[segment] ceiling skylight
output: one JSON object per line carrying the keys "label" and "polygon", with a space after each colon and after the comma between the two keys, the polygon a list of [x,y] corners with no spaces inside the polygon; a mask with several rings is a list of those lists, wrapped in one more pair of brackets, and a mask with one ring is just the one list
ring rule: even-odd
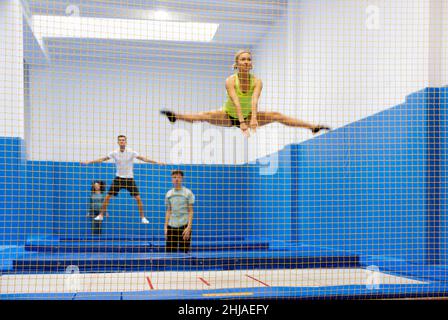
{"label": "ceiling skylight", "polygon": [[32,20],[33,30],[37,38],[79,38],[100,39],[123,40],[154,40],[177,41],[184,41],[207,42],[212,40],[217,30],[219,24],[209,23],[187,22],[180,22],[157,20],[145,20],[119,19],[88,17],[68,16],[55,16],[33,15]]}

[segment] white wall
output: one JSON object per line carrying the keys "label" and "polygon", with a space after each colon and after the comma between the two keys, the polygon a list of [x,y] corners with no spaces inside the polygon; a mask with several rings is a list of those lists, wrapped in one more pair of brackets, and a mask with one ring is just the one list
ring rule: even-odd
{"label": "white wall", "polygon": [[[428,85],[428,62],[430,43],[428,39],[430,22],[429,17],[429,1],[416,0],[372,1],[352,0],[336,1],[332,0],[306,1],[290,0],[287,21],[281,21],[257,48],[255,57],[256,67],[255,71],[264,81],[264,88],[259,110],[276,110],[309,122],[327,124],[335,128],[342,126],[403,102],[407,94],[423,88]],[[302,141],[313,137],[308,131],[301,129],[292,129],[277,125],[270,125],[268,130],[278,135],[278,149],[289,143]],[[444,48],[446,62],[446,42],[439,38],[438,42],[432,45]]]}
{"label": "white wall", "polygon": [[[215,77],[203,76],[199,73],[178,71],[178,75],[165,75],[149,68],[131,72],[124,67],[88,68],[78,65],[63,66],[57,65],[47,68],[33,68],[31,79],[31,117],[28,154],[29,159],[37,160],[78,161],[95,159],[103,156],[117,147],[116,140],[117,135],[124,134],[128,136],[128,146],[155,160],[173,163],[201,163],[205,162],[222,163],[225,155],[221,148],[225,145],[225,138],[234,131],[228,129],[224,132],[208,125],[181,123],[171,124],[163,117],[159,115],[159,109],[165,108],[184,113],[211,110],[221,107],[225,93],[224,82],[224,75],[218,73]],[[207,155],[211,143],[218,146],[216,152],[222,159],[215,159],[215,155]]]}
{"label": "white wall", "polygon": [[18,0],[2,0],[0,3],[0,98],[0,136],[15,137],[24,137],[24,117],[23,72],[23,34],[22,30],[23,22],[21,5]]}
{"label": "white wall", "polygon": [[[440,82],[447,84],[448,48],[442,38],[439,42],[431,35],[430,0],[338,0],[290,1],[288,15],[278,17],[278,22],[254,49],[254,73],[263,80],[264,87],[260,102],[260,110],[278,111],[309,122],[326,124],[337,128],[403,102],[407,94],[428,86],[431,47],[440,49]],[[249,154],[237,159],[231,151],[241,156],[246,146],[237,129],[219,129],[206,124],[193,125],[182,123],[172,125],[158,115],[158,110],[163,107],[183,112],[197,112],[220,108],[224,98],[224,79],[232,70],[218,67],[215,72],[206,74],[182,70],[163,77],[161,69],[143,68],[137,71],[125,70],[127,65],[95,69],[83,64],[32,70],[32,103],[29,157],[33,159],[75,161],[100,157],[116,146],[115,137],[122,132],[128,135],[130,146],[153,159],[168,162],[205,163],[240,163],[247,159],[252,160],[275,151],[290,143],[302,141],[313,137],[309,131],[272,124],[259,129],[257,135],[249,138]],[[441,34],[448,34],[448,28],[442,14],[439,19]],[[446,3],[441,8],[447,13]],[[236,138],[236,143],[228,143]]]}
{"label": "white wall", "polygon": [[[288,16],[280,17],[279,21],[276,25],[257,47],[253,52],[254,74],[262,80],[263,84],[263,90],[259,102],[259,111],[277,111],[290,116],[297,116],[296,102],[291,84],[296,81],[295,77],[291,82],[291,77],[294,75],[293,70],[294,65],[289,64],[291,53],[288,49],[289,48],[288,23]],[[304,134],[308,134],[306,130],[286,127],[278,123],[275,123],[259,128],[256,137],[251,138],[252,140],[249,146],[249,160],[253,160],[270,153],[274,152],[293,141],[302,140]]]}
{"label": "white wall", "polygon": [[[263,90],[259,105],[259,111],[275,111],[309,122],[309,110],[301,110],[298,104],[298,96],[297,83],[300,76],[298,62],[299,57],[298,44],[300,37],[298,26],[298,2],[290,2],[287,15],[279,17],[276,25],[257,47],[254,51],[254,72],[263,82]],[[273,123],[259,129],[257,143],[249,144],[249,160],[254,160],[264,155],[274,152],[291,143],[303,141],[313,136],[309,130],[288,127],[277,123]]]}
{"label": "white wall", "polygon": [[[300,73],[297,85],[299,95],[297,103],[301,110],[307,110],[308,118],[314,121],[325,121],[333,126],[338,127],[365,117],[389,107],[403,102],[406,95],[428,85],[428,42],[429,14],[428,1],[416,0],[389,0],[363,1],[357,0],[335,1],[321,1],[303,2],[300,7],[298,18],[300,23],[299,62]],[[369,6],[373,11],[365,12]]]}
{"label": "white wall", "polygon": [[442,3],[442,7],[440,15],[440,19],[439,21],[441,28],[441,38],[444,41],[440,41],[441,45],[441,66],[440,68],[441,72],[441,76],[440,74],[442,85],[448,85],[448,41],[445,39],[448,39],[448,19],[445,17],[448,17],[448,1],[444,0],[440,0]]}

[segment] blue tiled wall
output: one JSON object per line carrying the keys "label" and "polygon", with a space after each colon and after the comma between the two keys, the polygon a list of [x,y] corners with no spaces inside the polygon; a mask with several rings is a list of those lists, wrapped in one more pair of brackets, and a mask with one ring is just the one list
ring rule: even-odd
{"label": "blue tiled wall", "polygon": [[425,93],[421,92],[409,97],[405,103],[342,128],[326,136],[321,136],[300,145],[295,146],[293,159],[298,163],[292,167],[297,169],[298,184],[294,186],[294,194],[297,204],[293,211],[293,215],[297,221],[293,233],[296,240],[304,243],[374,255],[389,255],[416,262],[425,262],[425,231],[427,179],[426,172],[427,143]]}
{"label": "blue tiled wall", "polygon": [[[147,236],[152,237],[162,237],[165,218],[164,196],[172,186],[170,173],[174,168],[184,170],[185,174],[184,185],[192,190],[196,198],[196,202],[194,206],[194,235],[199,238],[238,235],[244,234],[244,227],[246,223],[246,218],[241,209],[245,204],[242,190],[235,189],[235,183],[243,186],[243,167],[235,166],[164,166],[145,164],[136,164],[135,169],[135,178],[140,191],[146,217],[151,221],[150,225],[141,225],[136,201],[124,189],[117,197],[112,199],[108,208],[109,217],[103,223],[103,230],[105,235],[117,237]],[[90,185],[93,179],[103,179],[109,187],[115,174],[115,164],[109,163],[82,167],[77,164],[65,163],[56,163],[55,168],[55,178],[60,189],[55,190],[54,229],[59,236],[68,237],[77,237],[89,234],[91,221],[86,218]]]}
{"label": "blue tiled wall", "polygon": [[[136,164],[135,177],[141,192],[147,218],[151,221],[150,225],[139,224],[137,205],[125,190],[109,204],[109,215],[103,226],[105,235],[120,237],[145,236],[162,237],[165,209],[163,201],[166,191],[171,188],[170,171],[175,168],[183,169],[186,175],[184,184],[196,194],[194,235],[198,238],[205,237],[247,236],[312,245],[373,255],[393,256],[417,263],[436,264],[447,263],[446,181],[448,176],[445,164],[447,159],[447,88],[423,89],[407,97],[405,103],[297,145],[291,145],[278,152],[278,168],[270,174],[263,174],[262,165],[255,163],[238,166],[205,165],[161,166],[146,164]],[[114,175],[114,164],[110,163],[82,166],[78,163],[25,161],[23,140],[14,138],[0,138],[0,177],[0,245],[21,241],[34,234],[44,234],[68,237],[82,237],[91,233],[90,221],[86,217],[90,183],[96,179],[103,179],[109,187]]]}
{"label": "blue tiled wall", "polygon": [[[276,154],[247,167],[247,176],[251,178],[245,191],[246,193],[247,203],[249,207],[246,213],[248,218],[247,234],[257,238],[269,239],[273,241],[291,241],[292,207],[295,205],[291,196],[291,191],[295,178],[292,174],[291,161],[291,151],[294,146],[288,146]],[[269,170],[262,169],[269,166]]]}
{"label": "blue tiled wall", "polygon": [[23,145],[23,140],[16,138],[0,138],[0,227],[0,245],[10,245],[25,237],[25,229],[20,227],[20,223],[23,218],[21,215],[24,204],[24,198],[23,200],[24,191],[22,190],[25,167],[22,155]]}
{"label": "blue tiled wall", "polygon": [[440,154],[440,161],[439,165],[440,171],[440,178],[438,187],[439,209],[439,234],[438,239],[440,240],[439,244],[440,250],[440,264],[448,264],[448,212],[447,208],[448,202],[447,196],[448,192],[447,185],[448,187],[448,149],[447,151],[448,143],[448,130],[447,132],[448,124],[448,88],[440,88],[438,98],[439,98],[440,108],[439,122],[441,127],[439,133],[440,144],[439,148]]}
{"label": "blue tiled wall", "polygon": [[[77,163],[37,161],[26,161],[20,149],[23,139],[5,138],[0,141],[3,155],[0,159],[0,190],[2,197],[0,212],[0,245],[15,244],[35,235],[55,235],[61,237],[82,237],[91,234],[91,221],[87,216],[91,181],[99,179],[104,180],[109,188],[115,173],[114,163],[107,163],[83,166]],[[172,169],[181,169],[185,171],[184,185],[192,190],[197,198],[194,207],[194,236],[198,238],[215,238],[231,236],[245,237],[249,219],[245,188],[250,180],[245,166],[200,166],[188,165],[176,166],[170,165],[162,166],[147,164],[136,164],[135,169],[135,176],[142,198],[146,217],[151,221],[150,225],[144,225],[140,223],[137,204],[133,198],[124,190],[115,198],[111,200],[108,210],[109,216],[103,224],[103,235],[118,238],[140,236],[161,238],[163,234],[163,227],[165,216],[164,196],[172,186],[170,175]]]}

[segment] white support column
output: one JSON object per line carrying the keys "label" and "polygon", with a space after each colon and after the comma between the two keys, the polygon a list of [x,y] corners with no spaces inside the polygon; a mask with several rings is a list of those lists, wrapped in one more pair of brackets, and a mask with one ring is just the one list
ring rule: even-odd
{"label": "white support column", "polygon": [[428,81],[429,87],[439,87],[447,84],[447,71],[446,71],[448,63],[443,57],[443,49],[446,44],[443,35],[444,31],[447,27],[443,25],[445,22],[443,15],[444,4],[445,0],[430,0],[429,21],[429,29],[428,46],[429,50],[428,59]]}
{"label": "white support column", "polygon": [[300,0],[289,0],[288,3],[288,27],[287,31],[288,37],[287,57],[288,71],[288,83],[290,84],[288,88],[288,99],[291,104],[291,107],[295,107],[297,102],[298,92],[297,87],[298,83],[299,67],[298,51],[300,31],[299,24]]}
{"label": "white support column", "polygon": [[22,7],[19,0],[2,0],[0,3],[0,99],[0,136],[5,137],[24,137],[24,103],[23,44],[23,26]]}
{"label": "white support column", "polygon": [[440,70],[441,84],[444,86],[448,86],[448,28],[448,1],[439,1],[442,2],[440,14],[440,23],[441,31],[440,35],[441,37],[439,40],[441,48],[441,60]]}

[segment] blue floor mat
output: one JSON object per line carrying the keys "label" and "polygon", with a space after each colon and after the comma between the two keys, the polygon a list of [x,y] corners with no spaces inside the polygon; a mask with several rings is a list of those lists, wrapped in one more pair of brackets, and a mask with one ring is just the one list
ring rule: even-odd
{"label": "blue floor mat", "polygon": [[152,252],[148,253],[128,252],[121,253],[111,252],[103,253],[99,252],[93,253],[80,252],[64,253],[26,252],[14,261],[13,273],[54,272],[64,272],[68,266],[76,265],[81,272],[112,272],[135,271],[165,271],[172,270],[176,271],[205,270],[263,269],[284,268],[331,268],[356,267],[360,266],[358,255],[306,246],[301,246],[294,249],[281,250],[233,251],[203,251],[186,254],[182,253],[174,253]]}
{"label": "blue floor mat", "polygon": [[[96,240],[90,239],[82,241],[61,241],[57,239],[44,239],[42,240],[31,240],[26,242],[25,246],[25,250],[35,252],[61,253],[78,252],[86,252],[90,253],[101,252],[123,252],[141,253],[148,252],[165,252],[165,241],[149,241],[121,240],[110,240],[98,239]],[[191,247],[192,251],[234,251],[238,250],[242,251],[265,250],[269,249],[269,243],[265,241],[235,240],[223,240],[219,241],[193,241]]]}

